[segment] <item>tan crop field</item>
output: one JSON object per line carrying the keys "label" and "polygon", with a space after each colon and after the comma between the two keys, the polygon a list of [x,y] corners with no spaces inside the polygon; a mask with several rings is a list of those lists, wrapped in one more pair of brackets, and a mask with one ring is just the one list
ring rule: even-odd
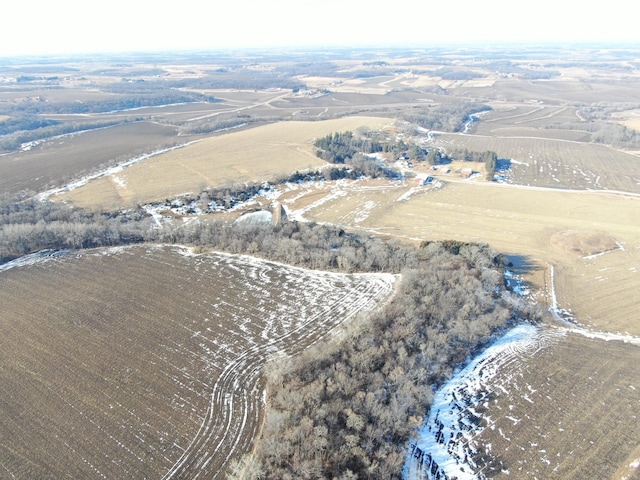
{"label": "tan crop field", "polygon": [[297,353],[346,322],[358,312],[365,312],[385,301],[393,291],[393,275],[343,275],[309,271],[243,257],[220,255],[193,255],[177,247],[131,247],[49,257],[0,272],[1,329],[0,348],[0,478],[223,478],[228,459],[250,450],[263,413],[261,369],[271,355]]}
{"label": "tan crop field", "polygon": [[640,156],[611,148],[607,146],[573,141],[538,138],[523,138],[453,134],[441,134],[436,137],[436,143],[444,148],[468,149],[474,151],[483,151],[490,150],[496,152],[500,158],[512,159],[512,176],[514,183],[533,186],[582,189],[606,189],[640,193]]}
{"label": "tan crop field", "polygon": [[[361,229],[384,236],[394,236],[418,241],[426,239],[439,240],[452,239],[474,242],[487,242],[521,263],[533,266],[527,277],[541,293],[540,300],[549,302],[550,266],[554,266],[556,295],[561,306],[573,310],[580,322],[602,329],[640,334],[637,305],[640,301],[640,243],[637,221],[640,216],[640,197],[613,194],[518,187],[492,183],[454,180],[452,174],[441,189],[408,187],[400,183],[380,182],[369,184],[343,182],[329,190],[311,188],[306,192],[287,191],[280,201],[293,212],[309,220],[339,224],[345,227]],[[595,243],[594,249],[581,250],[575,246],[581,239]],[[592,237],[609,239],[597,244]]]}
{"label": "tan crop field", "polygon": [[321,167],[326,164],[313,153],[313,141],[334,131],[353,130],[363,126],[380,129],[391,123],[390,119],[371,117],[351,117],[342,119],[313,122],[290,122],[269,125],[245,131],[210,138],[171,152],[156,156],[118,173],[117,180],[111,177],[97,179],[78,189],[62,195],[56,198],[71,201],[80,206],[115,206],[126,207],[135,202],[148,202],[171,198],[184,193],[201,191],[204,186],[224,186],[243,182],[268,180],[279,174],[288,174],[298,170]]}

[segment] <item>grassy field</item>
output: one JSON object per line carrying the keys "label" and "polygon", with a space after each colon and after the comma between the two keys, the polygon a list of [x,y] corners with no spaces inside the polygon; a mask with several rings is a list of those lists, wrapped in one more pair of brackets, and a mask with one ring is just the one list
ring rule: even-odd
{"label": "grassy field", "polygon": [[518,184],[557,188],[586,189],[606,189],[640,193],[640,160],[638,156],[603,145],[598,145],[569,140],[527,137],[466,135],[456,134],[441,134],[436,137],[436,144],[446,149],[468,149],[474,151],[483,151],[490,150],[496,152],[500,158],[512,159],[512,182]]}
{"label": "grassy field", "polygon": [[126,207],[134,203],[155,201],[190,192],[197,192],[208,186],[220,187],[250,181],[264,181],[280,174],[288,174],[298,170],[319,167],[326,164],[313,153],[313,140],[335,131],[354,130],[360,127],[382,128],[392,122],[388,119],[372,117],[350,117],[350,118],[313,122],[291,122],[269,125],[245,131],[209,138],[180,149],[154,157],[120,172],[116,181],[113,177],[101,178],[91,182],[86,186],[57,197],[82,206]]}
{"label": "grassy field", "polygon": [[[463,241],[486,242],[513,258],[516,264],[529,266],[527,277],[540,292],[540,300],[549,303],[550,273],[549,266],[554,265],[555,276],[554,283],[560,306],[573,310],[580,322],[602,329],[640,334],[637,312],[640,287],[640,244],[638,240],[636,218],[640,218],[640,198],[632,196],[518,187],[492,183],[455,180],[452,173],[441,189],[415,188],[396,183],[343,183],[330,189],[314,188],[287,192],[280,201],[292,211],[309,220],[334,223],[347,227],[362,229],[379,235],[406,238],[414,241],[455,239]],[[574,247],[581,242],[595,244],[593,249],[578,250]],[[592,237],[609,240],[598,243]]]}
{"label": "grassy field", "polygon": [[269,355],[298,352],[361,312],[373,308],[391,294],[394,277],[370,275],[349,276],[308,271],[242,257],[215,255],[194,255],[175,247],[135,247],[62,255],[29,265],[0,271],[1,302],[0,375],[0,478],[224,478],[225,466],[232,456],[248,452],[259,427],[263,409],[260,371]]}

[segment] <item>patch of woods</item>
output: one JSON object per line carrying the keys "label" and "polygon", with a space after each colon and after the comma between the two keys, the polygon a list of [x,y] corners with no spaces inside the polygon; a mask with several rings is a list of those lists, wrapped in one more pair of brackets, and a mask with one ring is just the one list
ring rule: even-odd
{"label": "patch of woods", "polygon": [[374,178],[382,176],[394,178],[399,174],[385,166],[384,161],[368,155],[375,153],[394,151],[395,145],[389,141],[379,141],[364,135],[355,135],[350,131],[333,133],[318,139],[314,142],[317,156],[330,163],[347,165],[367,176]]}
{"label": "patch of woods", "polygon": [[45,249],[76,249],[137,243],[154,238],[149,216],[141,209],[112,213],[92,212],[65,204],[39,201],[29,194],[23,196],[15,196],[3,195],[0,199],[0,263]]}
{"label": "patch of woods", "polygon": [[385,165],[384,161],[368,155],[379,152],[390,153],[395,157],[420,162],[425,161],[434,166],[450,163],[453,159],[471,162],[482,162],[485,166],[487,180],[493,180],[498,166],[498,155],[492,151],[485,151],[479,152],[466,149],[451,149],[446,155],[434,147],[427,149],[415,143],[408,143],[403,140],[380,139],[380,132],[364,131],[357,135],[350,131],[344,132],[335,132],[324,137],[317,139],[314,144],[317,156],[328,162],[349,165],[357,172],[373,178],[381,176],[396,178],[399,174]]}
{"label": "patch of woods", "polygon": [[500,270],[501,256],[487,246],[455,242],[429,242],[407,251],[405,261],[401,265],[402,279],[393,300],[371,317],[348,326],[345,334],[337,341],[317,345],[296,358],[274,357],[266,366],[267,410],[262,434],[253,452],[232,462],[227,477],[232,480],[269,478],[290,479],[400,479],[407,446],[428,413],[435,390],[475,351],[487,343],[493,334],[514,319],[538,319],[540,312],[525,308],[506,291]]}
{"label": "patch of woods", "polygon": [[400,118],[405,121],[423,128],[430,130],[435,130],[449,132],[459,132],[463,129],[470,116],[481,112],[491,110],[489,106],[481,103],[473,102],[457,102],[428,106],[417,106],[402,113]]}

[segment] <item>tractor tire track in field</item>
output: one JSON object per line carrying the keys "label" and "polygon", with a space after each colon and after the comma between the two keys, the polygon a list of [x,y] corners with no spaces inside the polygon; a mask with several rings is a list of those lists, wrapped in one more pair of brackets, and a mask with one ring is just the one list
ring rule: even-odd
{"label": "tractor tire track in field", "polygon": [[[230,460],[241,452],[247,452],[258,432],[262,413],[261,372],[268,355],[278,353],[293,355],[302,351],[360,312],[374,307],[380,298],[388,298],[393,288],[393,276],[386,275],[368,278],[375,281],[360,282],[355,289],[333,298],[329,307],[311,316],[290,330],[262,343],[255,343],[226,366],[213,386],[208,409],[199,431],[181,457],[165,475],[163,479],[188,478],[217,478],[223,475]],[[265,272],[261,270],[258,276],[263,277]]]}
{"label": "tractor tire track in field", "polygon": [[[0,384],[8,394],[0,411],[0,471],[21,478],[224,478],[228,462],[250,450],[261,426],[264,399],[262,370],[270,356],[293,355],[335,332],[353,317],[372,310],[391,298],[396,277],[388,274],[349,275],[303,269],[248,257],[215,253],[196,255],[185,247],[150,245],[67,252],[41,252],[1,266],[0,273],[3,313],[0,318],[3,333]],[[15,416],[23,404],[32,408]]]}

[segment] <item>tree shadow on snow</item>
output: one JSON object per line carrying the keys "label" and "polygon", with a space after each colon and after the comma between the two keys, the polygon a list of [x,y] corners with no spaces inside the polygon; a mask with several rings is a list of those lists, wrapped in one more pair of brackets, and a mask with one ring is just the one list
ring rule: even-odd
{"label": "tree shadow on snow", "polygon": [[513,254],[507,253],[502,254],[507,260],[509,264],[509,269],[513,271],[516,274],[521,275],[523,274],[541,270],[544,267],[539,264],[535,262],[532,258],[526,255]]}

